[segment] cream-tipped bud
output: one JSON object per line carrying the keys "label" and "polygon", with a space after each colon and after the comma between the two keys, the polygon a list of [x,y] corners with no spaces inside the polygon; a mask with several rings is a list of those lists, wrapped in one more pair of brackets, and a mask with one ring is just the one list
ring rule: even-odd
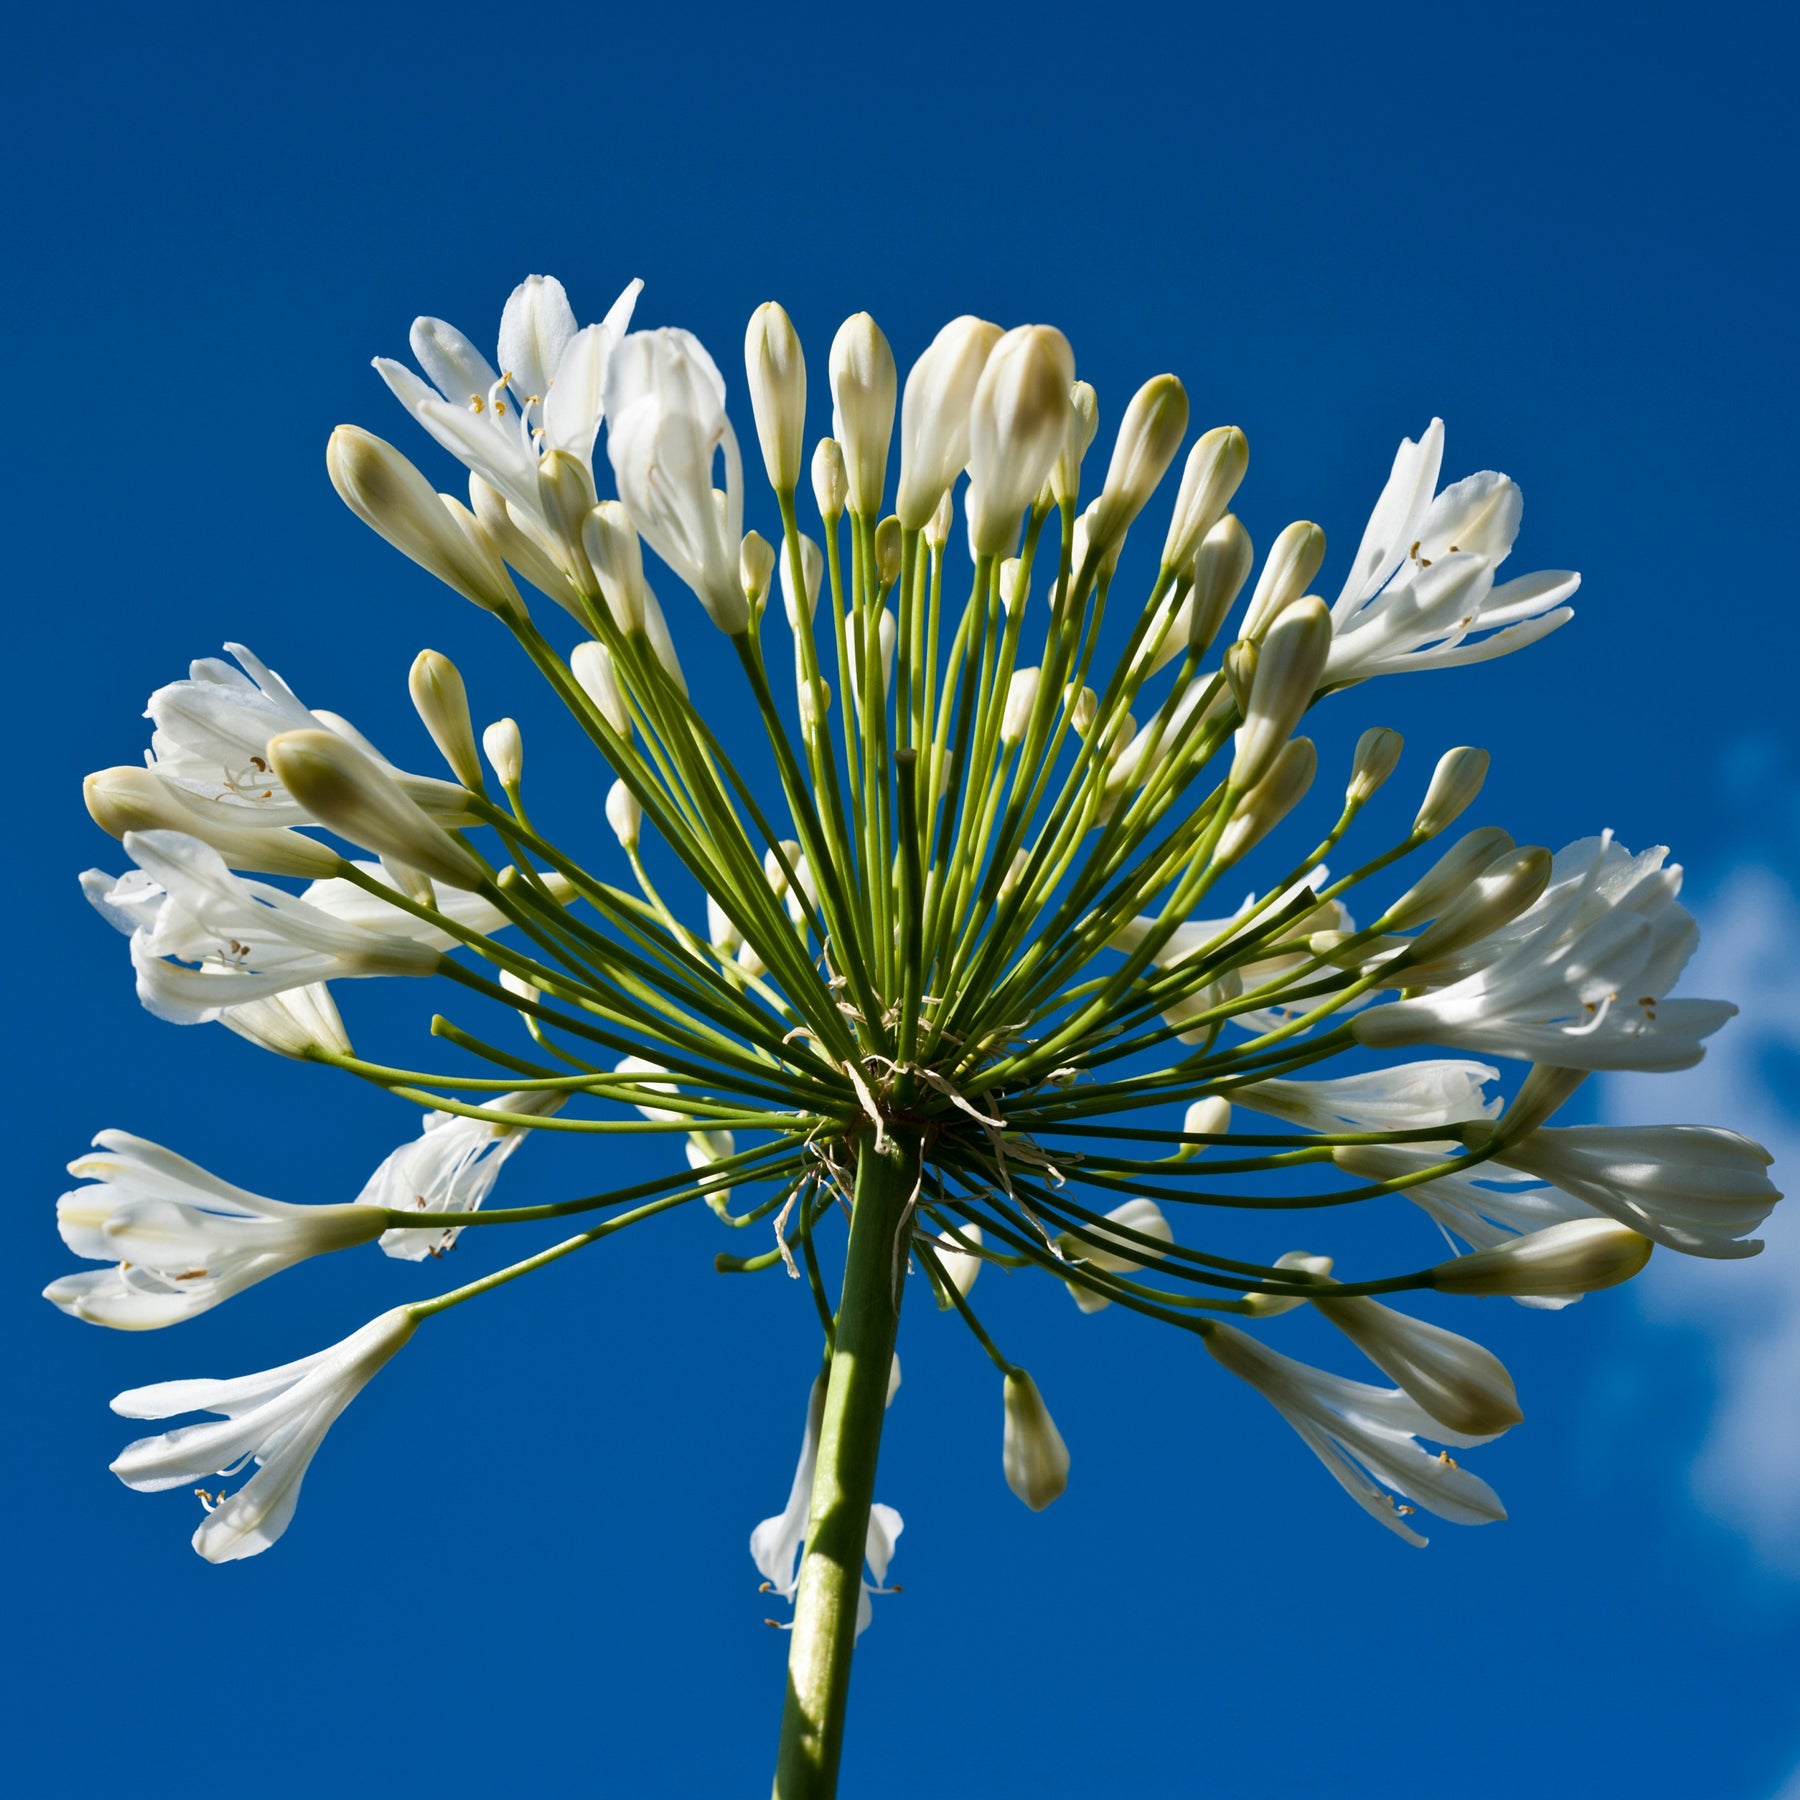
{"label": "cream-tipped bud", "polygon": [[[825,556],[815,541],[801,533],[798,540],[801,575],[805,585],[805,619],[810,621],[816,609],[823,578]],[[794,545],[785,535],[779,558],[779,578],[789,625],[799,630],[802,618],[794,583]]]}
{"label": "cream-tipped bud", "polygon": [[1550,880],[1553,860],[1548,849],[1529,846],[1502,854],[1480,871],[1457,898],[1444,907],[1434,922],[1414,940],[1408,960],[1408,985],[1412,985],[1415,970],[1436,958],[1447,956],[1485,937],[1515,918],[1542,895]]}
{"label": "cream-tipped bud", "polygon": [[998,590],[1001,603],[1006,612],[1010,614],[1022,597],[1020,591],[1020,580],[1023,568],[1022,560],[1014,556],[1002,559],[998,571]]}
{"label": "cream-tipped bud", "polygon": [[1237,426],[1217,427],[1202,435],[1189,452],[1163,552],[1162,565],[1166,570],[1185,571],[1206,536],[1222,518],[1247,470],[1249,453],[1246,435]]}
{"label": "cream-tipped bud", "polygon": [[521,731],[515,720],[507,717],[490,724],[482,733],[482,747],[502,786],[509,790],[516,788],[522,779],[523,752]]}
{"label": "cream-tipped bud", "polygon": [[706,899],[707,921],[707,941],[714,950],[722,955],[733,954],[744,942],[742,934],[716,899],[709,894]]}
{"label": "cream-tipped bud", "polygon": [[901,405],[901,467],[895,513],[906,530],[922,529],[969,459],[971,410],[985,363],[1003,334],[999,326],[971,316],[961,316],[943,327],[908,373]]}
{"label": "cream-tipped bud", "polygon": [[476,793],[483,792],[483,781],[465,685],[452,660],[428,648],[419,652],[409,673],[409,693],[419,717],[459,782]]}
{"label": "cream-tipped bud", "polygon": [[829,528],[845,511],[848,485],[842,448],[834,438],[827,437],[819,440],[810,465],[815,503],[824,522]]}
{"label": "cream-tipped bud", "polygon": [[686,681],[666,618],[654,594],[646,586],[642,596],[644,608],[643,629],[656,660],[684,697],[688,691]]}
{"label": "cream-tipped bud", "polygon": [[995,345],[984,366],[971,409],[967,508],[972,551],[977,556],[1002,555],[1011,550],[1025,512],[1033,503],[1066,443],[1075,358],[1066,338],[1052,326],[1030,325],[1009,330]]}
{"label": "cream-tipped bud", "polygon": [[1215,640],[1229,609],[1248,576],[1255,555],[1250,536],[1235,515],[1227,514],[1206,533],[1195,554],[1188,626],[1190,648],[1198,655]]}
{"label": "cream-tipped bud", "polygon": [[1304,594],[1323,563],[1327,541],[1323,529],[1308,521],[1296,521],[1282,531],[1271,548],[1247,609],[1242,635],[1256,640],[1262,637],[1285,608]]}
{"label": "cream-tipped bud", "polygon": [[92,819],[107,833],[117,839],[132,831],[177,830],[198,838],[219,852],[232,868],[260,873],[308,878],[328,878],[341,873],[343,859],[327,845],[293,829],[233,824],[220,808],[165,781],[151,767],[126,765],[101,770],[83,778],[83,798]]}
{"label": "cream-tipped bud", "polygon": [[774,574],[775,554],[773,546],[759,533],[753,530],[744,536],[740,547],[739,570],[740,582],[746,601],[754,611],[760,611]]}
{"label": "cream-tipped bud", "polygon": [[[885,701],[890,681],[897,640],[897,623],[891,610],[883,608],[877,619],[877,650],[880,666],[879,699]],[[849,642],[850,659],[849,670],[852,700],[860,715],[862,700],[862,669],[865,648],[864,623],[860,618],[855,621],[855,631]]]}
{"label": "cream-tipped bud", "polygon": [[1004,1419],[1003,1466],[1007,1484],[1018,1498],[1035,1511],[1041,1511],[1065,1491],[1070,1463],[1069,1453],[1032,1378],[1022,1369],[1013,1369],[1005,1378],[1003,1392]]}
{"label": "cream-tipped bud", "polygon": [[629,852],[635,850],[640,838],[642,815],[642,807],[636,797],[622,780],[615,780],[608,789],[605,801],[605,814],[622,848]]}
{"label": "cream-tipped bud", "polygon": [[[801,847],[795,839],[780,840],[780,855],[773,846],[765,852],[763,863],[765,878],[777,899],[783,899],[788,895],[790,884],[787,869],[796,870],[801,859]],[[786,869],[782,866],[785,857]]]}
{"label": "cream-tipped bud", "polygon": [[[1310,1254],[1303,1251],[1291,1251],[1278,1256],[1272,1266],[1278,1270],[1289,1271],[1295,1275],[1316,1278],[1322,1282],[1334,1268],[1334,1259],[1328,1256]],[[1245,1293],[1242,1298],[1249,1316],[1265,1319],[1282,1315],[1306,1304],[1306,1298],[1301,1296],[1266,1293]]]}
{"label": "cream-tipped bud", "polygon": [[522,526],[503,496],[473,470],[469,477],[470,504],[475,518],[500,557],[528,581],[578,619],[583,618],[580,597],[560,565],[543,545],[543,528],[528,521]]}
{"label": "cream-tipped bud", "polygon": [[1471,747],[1459,747],[1449,751],[1439,760],[1412,828],[1414,837],[1428,838],[1439,834],[1458,818],[1479,795],[1491,760],[1487,751]]}
{"label": "cream-tipped bud", "polygon": [[330,730],[304,729],[277,735],[267,746],[268,761],[292,796],[327,828],[386,857],[391,856],[437,880],[465,889],[479,888],[486,874],[478,859],[421,810],[373,756]]}
{"label": "cream-tipped bud", "polygon": [[1010,678],[1004,705],[1000,736],[1002,744],[1010,747],[1023,740],[1036,701],[1041,677],[1040,668],[1033,666],[1015,671]]}
{"label": "cream-tipped bud", "polygon": [[1222,864],[1239,860],[1267,836],[1305,796],[1316,774],[1317,754],[1312,740],[1300,736],[1284,744],[1264,776],[1242,797],[1218,840],[1215,857]]}
{"label": "cream-tipped bud", "polygon": [[439,495],[404,455],[387,442],[357,427],[342,424],[333,431],[327,447],[327,468],[333,486],[352,511],[394,547],[483,609],[518,620],[527,611],[496,549],[477,519],[453,497]]}
{"label": "cream-tipped bud", "polygon": [[940,556],[947,545],[953,528],[954,518],[953,490],[947,489],[924,529],[924,534],[929,547]]}
{"label": "cream-tipped bud", "polygon": [[1121,421],[1101,496],[1089,513],[1090,544],[1102,551],[1119,543],[1160,482],[1174,458],[1187,427],[1189,411],[1185,389],[1176,377],[1165,373],[1144,384],[1132,398]]}
{"label": "cream-tipped bud", "polygon": [[505,991],[533,1007],[541,1003],[541,990],[534,984],[510,970],[501,969],[498,976],[499,982]]}
{"label": "cream-tipped bud", "polygon": [[1652,1241],[1608,1218],[1570,1220],[1514,1239],[1496,1248],[1478,1251],[1445,1262],[1430,1270],[1432,1284],[1438,1291],[1459,1294],[1537,1298],[1570,1297],[1617,1285],[1635,1276],[1651,1258]]}
{"label": "cream-tipped bud", "polygon": [[1288,606],[1261,641],[1242,725],[1235,735],[1236,750],[1228,784],[1241,791],[1259,782],[1313,700],[1333,641],[1330,617],[1322,601],[1311,597]]}
{"label": "cream-tipped bud", "polygon": [[1469,832],[1444,852],[1425,875],[1388,908],[1381,922],[1389,928],[1399,928],[1437,917],[1447,905],[1451,904],[1488,865],[1514,848],[1514,840],[1502,828],[1481,827]]}
{"label": "cream-tipped bud", "polygon": [[807,390],[805,360],[800,342],[787,312],[776,302],[764,302],[752,314],[746,334],[745,351],[746,371],[754,418],[766,470],[771,485],[779,495],[796,487],[800,476]]}
{"label": "cream-tipped bud", "polygon": [[622,502],[610,499],[592,507],[583,523],[583,539],[588,557],[613,620],[623,632],[644,629],[647,589],[639,537]]}
{"label": "cream-tipped bud", "polygon": [[875,563],[879,590],[884,595],[900,577],[903,547],[901,522],[896,516],[890,515],[877,526],[874,538]]}
{"label": "cream-tipped bud", "polygon": [[1078,496],[1082,462],[1096,435],[1098,426],[1097,393],[1090,383],[1078,380],[1071,384],[1070,396],[1071,406],[1063,447],[1050,473],[1049,486],[1051,497],[1058,506],[1072,504]]}
{"label": "cream-tipped bud", "polygon": [[1222,658],[1222,670],[1231,698],[1241,713],[1247,713],[1259,658],[1259,646],[1253,640],[1239,639],[1228,647]]}
{"label": "cream-tipped bud", "polygon": [[[1184,1116],[1183,1131],[1187,1135],[1201,1137],[1223,1136],[1230,1130],[1231,1108],[1228,1098],[1220,1095],[1211,1095],[1190,1103]],[[1183,1155],[1201,1154],[1208,1146],[1198,1144],[1183,1146]]]}
{"label": "cream-tipped bud", "polygon": [[834,338],[829,355],[829,377],[833,400],[833,435],[842,448],[850,511],[855,515],[872,519],[880,515],[896,404],[897,372],[890,345],[872,317],[864,311],[846,319]]}
{"label": "cream-tipped bud", "polygon": [[1403,737],[1399,732],[1383,727],[1371,727],[1363,732],[1355,747],[1351,777],[1346,789],[1346,804],[1360,806],[1385,784],[1397,766],[1403,749]]}
{"label": "cream-tipped bud", "polygon": [[[982,1258],[965,1249],[947,1232],[937,1234],[935,1252],[943,1274],[957,1293],[966,1298],[974,1285],[982,1267]],[[983,1234],[979,1226],[959,1223],[958,1230],[965,1241],[978,1248],[983,1245]],[[946,1295],[940,1303],[945,1306],[953,1304]]]}
{"label": "cream-tipped bud", "polygon": [[629,742],[631,731],[629,715],[609,650],[597,641],[589,640],[576,646],[569,656],[569,666],[577,682],[613,732]]}
{"label": "cream-tipped bud", "polygon": [[1093,727],[1098,711],[1098,696],[1091,687],[1083,686],[1077,691],[1072,684],[1064,689],[1063,700],[1068,711],[1071,724],[1077,733],[1085,737]]}
{"label": "cream-tipped bud", "polygon": [[1031,859],[1029,850],[1021,849],[1015,852],[999,890],[999,900],[1004,901],[1017,891],[1019,884],[1023,881]]}

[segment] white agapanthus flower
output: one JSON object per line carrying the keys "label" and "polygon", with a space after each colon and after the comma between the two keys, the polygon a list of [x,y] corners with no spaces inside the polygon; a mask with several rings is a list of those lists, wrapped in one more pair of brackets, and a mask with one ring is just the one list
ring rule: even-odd
{"label": "white agapanthus flower", "polygon": [[1377,1521],[1417,1548],[1427,1541],[1406,1522],[1415,1506],[1396,1504],[1396,1494],[1453,1523],[1474,1525],[1502,1520],[1506,1512],[1490,1486],[1446,1456],[1427,1451],[1419,1439],[1460,1447],[1490,1442],[1497,1432],[1474,1436],[1460,1433],[1432,1418],[1412,1397],[1398,1389],[1383,1389],[1330,1374],[1280,1354],[1234,1327],[1218,1324],[1203,1339],[1213,1359],[1257,1389],[1279,1411],[1352,1499]]}
{"label": "white agapanthus flower", "polygon": [[[506,1162],[527,1139],[523,1128],[435,1110],[426,1114],[420,1134],[392,1151],[371,1174],[356,1203],[398,1211],[477,1212],[492,1191]],[[379,1246],[390,1256],[414,1262],[449,1250],[461,1234],[458,1226],[434,1225],[422,1228],[391,1228],[381,1233]],[[484,1103],[493,1112],[552,1117],[570,1098],[565,1090],[510,1091]]]}
{"label": "white agapanthus flower", "polygon": [[[127,833],[124,846],[139,866],[120,879],[92,869],[82,876],[82,887],[102,916],[129,937],[140,1001],[157,1017],[185,1025],[221,1019],[230,1008],[331,979],[393,974],[423,976],[435,971],[439,952],[401,930],[379,931],[343,921],[283,889],[232,874],[216,851],[192,837],[172,832]],[[392,917],[402,927],[416,922],[396,909]]]}
{"label": "white agapanthus flower", "polygon": [[631,281],[600,322],[580,329],[561,282],[535,274],[515,288],[503,310],[498,345],[499,373],[461,332],[443,320],[422,316],[411,326],[410,345],[428,381],[392,358],[376,358],[373,365],[396,396],[434,439],[506,501],[518,526],[544,544],[557,540],[561,526],[546,516],[538,475],[541,456],[557,450],[575,458],[592,476],[593,447],[603,414],[604,384],[612,353],[627,331],[642,281]]}
{"label": "white agapanthus flower", "polygon": [[60,1310],[89,1322],[126,1330],[154,1329],[184,1321],[308,1257],[366,1242],[379,1231],[379,1224],[346,1205],[293,1205],[269,1199],[221,1180],[190,1160],[124,1131],[106,1130],[95,1136],[96,1151],[69,1164],[69,1172],[88,1184],[63,1195],[58,1203],[58,1226],[67,1248],[79,1256],[115,1266],[60,1277],[44,1293]]}
{"label": "white agapanthus flower", "polygon": [[[822,1376],[814,1382],[809,1398],[801,1450],[788,1500],[781,1513],[760,1521],[751,1534],[750,1550],[753,1561],[764,1578],[767,1589],[791,1601],[797,1593],[801,1548],[806,1538],[826,1393],[826,1382]],[[887,1571],[904,1524],[898,1510],[878,1502],[872,1503],[864,1556],[873,1579],[862,1581],[855,1632],[859,1637],[872,1621],[871,1594],[886,1592]],[[889,1376],[888,1403],[898,1386],[897,1361]]]}
{"label": "white agapanthus flower", "polygon": [[1734,1004],[1710,1000],[1664,999],[1697,941],[1690,916],[1674,902],[1680,870],[1660,871],[1661,850],[1633,859],[1606,836],[1571,845],[1556,859],[1551,888],[1511,925],[1446,960],[1471,971],[1432,991],[1373,1008],[1351,1022],[1359,1041],[1382,1048],[1429,1042],[1562,1068],[1666,1071],[1689,1067],[1704,1055],[1703,1041],[1736,1013]]}
{"label": "white agapanthus flower", "polygon": [[[1113,1274],[1134,1275],[1164,1255],[1163,1251],[1107,1234],[1097,1227],[1085,1227],[1078,1233],[1066,1233],[1060,1241],[1064,1254],[1072,1261]],[[1128,1200],[1104,1215],[1108,1221],[1145,1236],[1157,1238],[1166,1244],[1174,1242],[1174,1233],[1163,1211],[1152,1201],[1142,1197]],[[1112,1298],[1076,1281],[1064,1283],[1081,1312],[1092,1314],[1111,1306]],[[958,1259],[979,1268],[979,1261],[957,1251]]]}
{"label": "white agapanthus flower", "polygon": [[1380,674],[1482,661],[1510,653],[1547,635],[1574,616],[1564,602],[1580,584],[1573,571],[1546,571],[1495,585],[1494,572],[1510,553],[1523,510],[1519,489],[1508,477],[1487,470],[1433,495],[1442,459],[1443,424],[1435,418],[1418,443],[1404,439],[1332,613],[1334,638],[1325,676],[1328,686],[1360,681]]}
{"label": "white agapanthus flower", "polygon": [[1400,1064],[1349,1076],[1317,1081],[1275,1079],[1232,1087],[1231,1102],[1320,1133],[1403,1131],[1499,1116],[1503,1101],[1486,1097],[1485,1085],[1500,1078],[1498,1068],[1478,1062],[1446,1059]]}
{"label": "white agapanthus flower", "polygon": [[219,1422],[187,1425],[129,1444],[110,1466],[126,1485],[144,1493],[218,1479],[229,1480],[254,1461],[258,1471],[237,1491],[200,1494],[208,1513],[193,1535],[194,1548],[210,1562],[223,1563],[258,1554],[278,1540],[290,1525],[306,1471],[332,1423],[411,1336],[417,1321],[407,1307],[384,1313],[336,1345],[280,1367],[239,1378],[174,1380],[126,1391],[111,1402],[114,1411],[130,1419],[158,1419],[195,1411],[224,1415]]}

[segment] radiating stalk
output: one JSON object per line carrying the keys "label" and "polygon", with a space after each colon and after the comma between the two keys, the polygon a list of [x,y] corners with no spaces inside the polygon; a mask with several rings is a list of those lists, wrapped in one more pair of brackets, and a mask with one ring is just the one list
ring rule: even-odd
{"label": "radiating stalk", "polygon": [[879,1153],[865,1137],[859,1153],[852,1218],[813,1487],[805,1557],[801,1567],[790,1646],[787,1692],[773,1793],[780,1800],[829,1800],[836,1792],[871,1503],[896,1333],[905,1248],[900,1236],[919,1176],[918,1142],[890,1139]]}

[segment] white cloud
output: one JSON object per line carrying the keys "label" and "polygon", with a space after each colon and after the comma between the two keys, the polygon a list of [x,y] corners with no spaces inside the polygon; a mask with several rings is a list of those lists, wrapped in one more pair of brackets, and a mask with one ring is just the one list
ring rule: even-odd
{"label": "white cloud", "polygon": [[[1653,1318],[1697,1326],[1714,1341],[1717,1396],[1714,1415],[1693,1469],[1695,1495],[1708,1510],[1738,1530],[1770,1562],[1800,1575],[1800,1199],[1778,1206],[1765,1231],[1767,1249],[1753,1260],[1722,1262],[1658,1253],[1638,1287],[1645,1312]],[[1742,864],[1698,913],[1705,935],[1681,983],[1682,993],[1735,1000],[1742,1014],[1709,1042],[1708,1055],[1695,1069],[1671,1076],[1614,1075],[1604,1078],[1598,1102],[1610,1123],[1701,1123],[1727,1126],[1759,1139],[1774,1156],[1773,1178],[1786,1190],[1800,1167],[1800,1095],[1780,1071],[1800,1066],[1800,903],[1789,886],[1766,865]],[[1780,1800],[1800,1800],[1798,1775]]]}

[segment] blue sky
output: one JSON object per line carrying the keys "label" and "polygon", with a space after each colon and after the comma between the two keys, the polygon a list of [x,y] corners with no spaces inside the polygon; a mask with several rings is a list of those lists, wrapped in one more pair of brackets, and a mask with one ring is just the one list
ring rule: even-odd
{"label": "blue sky", "polygon": [[[233,638],[417,767],[430,764],[403,682],[424,643],[462,663],[483,716],[524,720],[533,779],[572,837],[597,831],[600,786],[480,617],[372,539],[329,490],[321,450],[341,419],[405,440],[406,423],[367,365],[430,311],[489,341],[505,294],[531,270],[561,275],[585,319],[641,274],[640,323],[688,325],[716,352],[747,439],[737,346],[753,305],[781,298],[813,357],[816,433],[830,332],[867,306],[906,363],[952,313],[1060,324],[1111,420],[1147,375],[1181,373],[1199,425],[1242,424],[1253,458],[1238,509],[1260,546],[1290,517],[1322,522],[1340,575],[1398,440],[1445,416],[1449,474],[1504,468],[1527,495],[1519,566],[1583,570],[1575,624],[1514,660],[1371,688],[1340,722],[1405,730],[1411,783],[1453,742],[1495,752],[1481,815],[1551,846],[1610,825],[1627,845],[1672,844],[1710,939],[1689,989],[1738,999],[1746,1015],[1693,1077],[1591,1083],[1596,1116],[1720,1122],[1797,1151],[1794,611],[1782,558],[1793,502],[1790,25],[1766,9],[1108,9],[1103,21],[1054,8],[416,11],[374,4],[261,19],[224,7],[105,7],[16,26],[7,145],[17,277],[4,301],[23,379],[15,401],[12,726],[29,849],[13,975],[16,1265],[0,1333],[16,1381],[9,1636],[21,1787],[173,1795],[240,1768],[269,1796],[408,1788],[676,1795],[761,1791],[773,1739],[785,1642],[768,1630],[744,1541],[785,1496],[815,1350],[810,1307],[779,1275],[717,1277],[709,1221],[678,1214],[436,1322],[334,1429],[289,1538],[257,1561],[214,1570],[190,1554],[188,1497],[130,1495],[104,1468],[130,1432],[104,1402],[142,1381],[267,1367],[328,1342],[435,1277],[369,1254],[304,1268],[177,1332],[128,1339],[78,1327],[35,1297],[69,1263],[51,1222],[63,1164],[107,1124],[150,1134],[259,1192],[344,1199],[416,1120],[392,1101],[140,1013],[120,943],[80,903],[75,872],[121,859],[80,812],[79,775],[141,754],[145,695]],[[1041,1384],[1076,1458],[1068,1495],[1033,1517],[1003,1487],[993,1371],[948,1320],[913,1309],[879,1490],[908,1520],[887,1601],[859,1659],[847,1793],[1343,1796],[1608,1792],[1772,1800],[1800,1765],[1799,1234],[1778,1215],[1756,1269],[1669,1269],[1556,1316],[1494,1306],[1479,1330],[1515,1372],[1528,1423],[1482,1457],[1513,1518],[1409,1552],[1352,1509],[1269,1411],[1153,1328],[1014,1283],[987,1308]],[[413,992],[347,995],[353,1030],[406,1062],[429,1004]],[[513,1204],[596,1186],[578,1147],[530,1144],[505,1177]],[[670,578],[684,659],[735,705],[719,644]]]}

